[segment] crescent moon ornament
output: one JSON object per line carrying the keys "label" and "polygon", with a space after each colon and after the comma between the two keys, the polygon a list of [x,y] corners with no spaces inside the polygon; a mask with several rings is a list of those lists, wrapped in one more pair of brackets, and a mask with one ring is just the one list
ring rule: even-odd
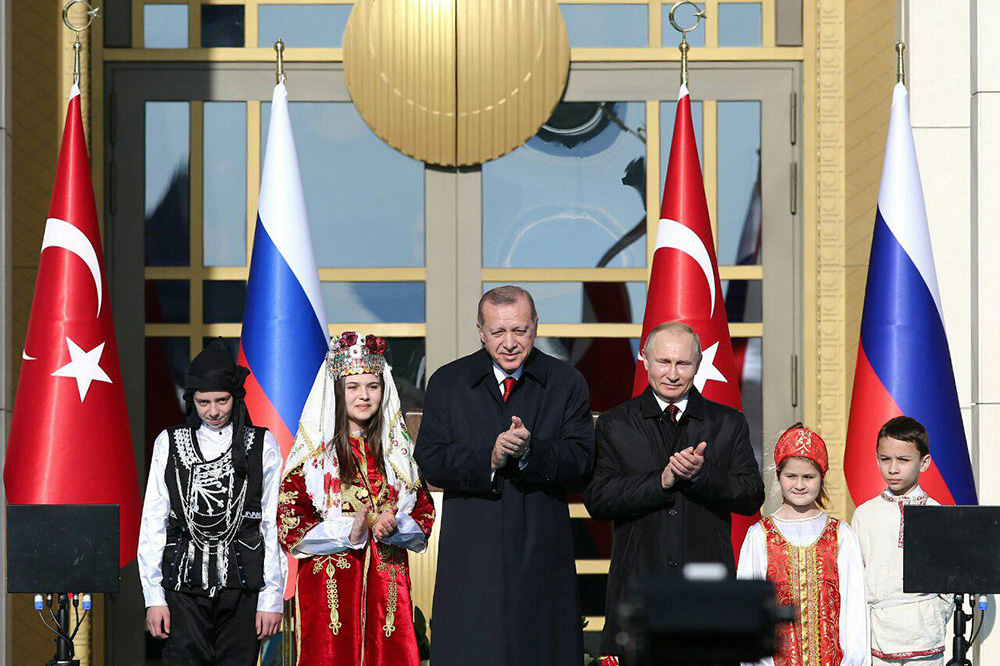
{"label": "crescent moon ornament", "polygon": [[101,312],[103,293],[103,283],[99,263],[95,249],[90,240],[80,229],[65,221],[55,218],[49,218],[46,224],[41,251],[42,252],[49,248],[62,248],[79,257],[88,266],[95,284],[97,296],[97,317]]}
{"label": "crescent moon ornament", "polygon": [[676,221],[668,219],[661,219],[658,228],[656,240],[656,250],[663,248],[675,249],[693,258],[702,270],[709,288],[711,306],[710,315],[714,317],[714,310],[716,298],[714,271],[709,253],[701,239],[695,232],[688,227]]}

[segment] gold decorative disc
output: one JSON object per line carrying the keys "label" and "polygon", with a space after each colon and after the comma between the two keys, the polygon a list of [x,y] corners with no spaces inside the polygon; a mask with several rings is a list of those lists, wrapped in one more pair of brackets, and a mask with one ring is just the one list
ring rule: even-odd
{"label": "gold decorative disc", "polygon": [[344,65],[349,89],[359,113],[378,136],[405,154],[428,163],[445,166],[463,166],[479,164],[507,153],[531,138],[551,115],[564,91],[569,71],[569,46],[565,25],[556,0],[358,0],[350,16],[344,39]]}

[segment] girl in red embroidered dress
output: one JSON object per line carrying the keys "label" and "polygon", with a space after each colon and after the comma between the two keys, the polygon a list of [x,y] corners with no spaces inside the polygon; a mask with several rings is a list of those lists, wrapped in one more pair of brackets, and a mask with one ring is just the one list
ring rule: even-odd
{"label": "girl in red embroidered dress", "polygon": [[297,665],[420,666],[413,622],[407,550],[424,551],[434,518],[434,506],[417,472],[390,370],[383,357],[384,342],[372,336],[362,339],[351,331],[335,341],[307,400],[294,446],[287,461],[279,495],[278,526],[280,542],[299,562],[295,599]]}
{"label": "girl in red embroidered dress", "polygon": [[861,554],[857,538],[849,526],[824,512],[828,502],[825,486],[825,475],[828,469],[828,456],[825,444],[819,435],[799,424],[784,432],[775,448],[774,457],[783,500],[782,507],[749,529],[741,550],[737,573],[738,578],[770,579],[775,586],[778,603],[796,607],[796,621],[778,626],[779,647],[776,655],[760,662],[767,666],[871,666],[870,639]]}

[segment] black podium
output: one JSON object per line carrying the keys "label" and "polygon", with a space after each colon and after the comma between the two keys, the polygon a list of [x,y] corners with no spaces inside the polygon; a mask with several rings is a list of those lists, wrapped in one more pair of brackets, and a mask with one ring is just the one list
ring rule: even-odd
{"label": "black podium", "polygon": [[966,594],[972,606],[975,596],[1000,592],[1000,507],[976,506],[929,506],[907,505],[904,509],[904,592],[915,593],[954,594],[956,604],[954,626],[953,658],[948,662],[949,666],[972,666],[966,655],[971,643],[965,637],[967,623],[973,616],[964,610]]}
{"label": "black podium", "polygon": [[[70,627],[70,606],[77,614],[77,628],[82,620],[78,614],[83,593],[84,619],[89,611],[89,593],[118,593],[120,585],[119,552],[119,505],[8,505],[7,510],[7,588],[10,593],[29,593],[35,595],[35,607],[44,623],[55,633],[56,652],[49,666],[68,666],[80,664],[73,657],[72,639],[75,634]],[[57,611],[52,611],[52,601],[57,602]],[[55,626],[49,625],[46,614],[52,619]]]}

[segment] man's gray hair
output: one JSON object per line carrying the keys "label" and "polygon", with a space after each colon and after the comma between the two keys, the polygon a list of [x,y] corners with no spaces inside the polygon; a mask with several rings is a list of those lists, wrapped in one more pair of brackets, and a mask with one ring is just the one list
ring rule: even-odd
{"label": "man's gray hair", "polygon": [[696,365],[701,363],[702,355],[702,348],[699,336],[691,327],[684,323],[679,321],[662,322],[651,330],[645,340],[642,351],[644,356],[648,356],[654,337],[661,332],[680,333],[685,333],[691,336],[693,341],[696,354]]}
{"label": "man's gray hair", "polygon": [[505,285],[491,289],[483,294],[479,302],[477,320],[480,327],[484,322],[484,304],[487,302],[495,306],[511,305],[515,304],[522,298],[526,298],[531,310],[531,317],[532,321],[537,323],[538,317],[534,301],[530,293],[526,290],[520,287],[513,285]]}

